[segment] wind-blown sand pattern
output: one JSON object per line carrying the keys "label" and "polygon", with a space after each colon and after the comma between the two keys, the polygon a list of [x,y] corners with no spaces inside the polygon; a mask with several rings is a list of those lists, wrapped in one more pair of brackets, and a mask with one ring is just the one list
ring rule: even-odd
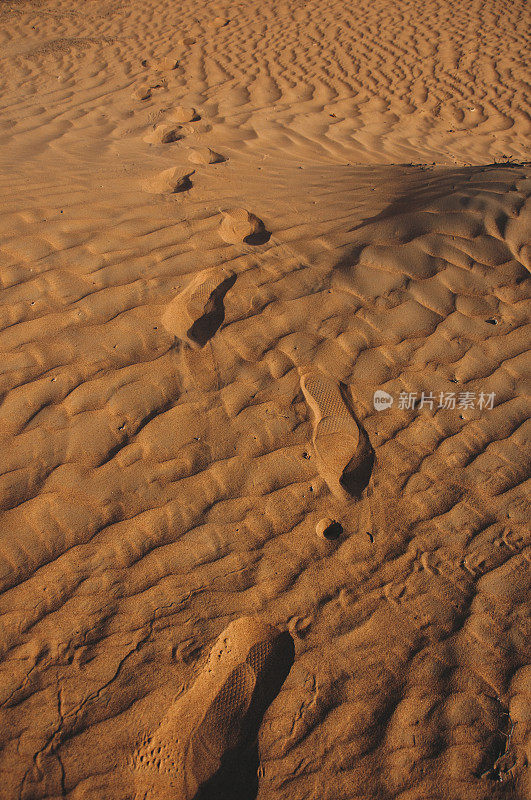
{"label": "wind-blown sand pattern", "polygon": [[[124,800],[171,791],[198,800],[518,800],[529,796],[529,298],[531,182],[527,60],[529,12],[523,1],[453,2],[208,2],[14,0],[0,4],[0,798],[8,800]],[[238,641],[219,670],[208,666],[228,630]],[[275,644],[266,664],[249,663],[249,652],[259,640]],[[419,408],[401,407],[398,397],[421,396],[434,399]],[[395,399],[384,411],[373,408],[376,389]],[[173,178],[193,175],[178,192]]]}

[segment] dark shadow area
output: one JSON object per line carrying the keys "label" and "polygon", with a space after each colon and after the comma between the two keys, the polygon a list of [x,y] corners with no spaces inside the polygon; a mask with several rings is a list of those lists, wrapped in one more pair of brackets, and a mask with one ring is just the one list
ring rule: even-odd
{"label": "dark shadow area", "polygon": [[196,320],[187,332],[189,339],[202,347],[212,338],[223,322],[225,317],[224,300],[226,294],[236,281],[236,274],[226,278],[212,293],[205,307],[206,311],[200,318]]}
{"label": "dark shadow area", "polygon": [[[191,180],[189,176],[186,176],[179,181],[178,185],[174,188],[173,193],[178,193],[189,190],[193,185]],[[172,139],[172,141],[177,141],[177,139]],[[182,136],[177,138],[183,138]]]}
{"label": "dark shadow area", "polygon": [[356,416],[354,412],[348,390],[345,385],[340,384],[340,389],[342,396],[349,411],[358,426],[360,437],[358,451],[346,467],[343,472],[340,479],[340,483],[345,490],[355,499],[359,499],[369,483],[372,474],[375,461],[375,454],[366,431]]}
{"label": "dark shadow area", "polygon": [[335,521],[328,525],[323,532],[323,537],[330,541],[334,541],[338,539],[343,532],[343,526],[338,522]]}
{"label": "dark shadow area", "polygon": [[244,240],[245,243],[255,246],[264,244],[268,242],[271,236],[271,233],[264,229],[248,236]]}
{"label": "dark shadow area", "polygon": [[[529,167],[529,162],[517,163],[506,162],[484,165],[461,167],[442,167],[415,165],[396,165],[390,168],[388,182],[390,194],[394,194],[395,198],[378,214],[367,217],[361,222],[348,230],[352,233],[359,232],[374,224],[392,219],[401,215],[422,212],[434,202],[457,196],[464,212],[473,199],[486,192],[504,192],[514,190],[516,180],[525,178],[525,174],[522,170]],[[368,242],[360,238],[350,248],[335,264],[333,283],[336,288],[348,291],[348,272],[358,262],[360,254]],[[497,224],[501,233],[507,220],[500,219]],[[386,176],[379,173],[376,180],[382,180]]]}
{"label": "dark shadow area", "polygon": [[500,784],[512,784],[514,779],[511,770],[515,763],[515,755],[511,745],[515,724],[510,715],[508,708],[496,697],[499,708],[499,727],[493,731],[484,753],[481,763],[475,771],[476,776]]}
{"label": "dark shadow area", "polygon": [[[422,167],[424,174],[422,181],[418,175],[413,180],[413,185],[407,186],[411,181],[404,176],[404,193],[391,203],[380,213],[367,219],[349,230],[354,231],[373,223],[385,220],[404,213],[413,213],[424,209],[428,204],[460,192],[466,192],[467,196],[474,196],[493,186],[492,180],[481,180],[481,176],[490,173],[504,171],[513,171],[528,165],[524,164],[502,163],[486,165],[456,168],[446,167]],[[412,173],[418,172],[419,168],[412,167]],[[466,206],[466,196],[462,203]]]}
{"label": "dark shadow area", "polygon": [[369,483],[372,474],[375,458],[374,451],[365,433],[366,443],[364,446],[364,454],[361,463],[356,456],[354,467],[348,465],[341,476],[340,483],[347,492],[355,499],[359,499]]}
{"label": "dark shadow area", "polygon": [[512,778],[511,769],[514,763],[514,758],[508,750],[510,743],[510,735],[498,732],[493,737],[490,743],[480,766],[476,771],[476,777],[485,778],[492,781],[501,782],[506,782]]}
{"label": "dark shadow area", "polygon": [[215,776],[208,782],[193,800],[255,800],[258,793],[259,777],[258,779],[259,758],[257,742],[245,750],[241,749],[228,754],[223,766]]}
{"label": "dark shadow area", "polygon": [[[193,800],[255,800],[258,792],[258,780],[259,757],[257,743],[258,732],[265,712],[279,692],[293,664],[295,651],[293,638],[286,630],[275,639],[272,651],[259,671],[256,689],[243,725],[240,746],[226,754],[218,771],[201,789]],[[254,659],[260,661],[261,657],[258,644],[257,654],[250,653],[246,661],[254,667]]]}

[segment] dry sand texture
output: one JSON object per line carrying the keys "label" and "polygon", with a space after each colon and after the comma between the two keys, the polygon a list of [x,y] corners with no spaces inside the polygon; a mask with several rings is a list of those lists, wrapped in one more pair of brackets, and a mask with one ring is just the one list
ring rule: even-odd
{"label": "dry sand texture", "polygon": [[[0,365],[0,797],[4,800],[167,800],[505,800],[529,796],[528,539],[526,493],[529,467],[528,386],[531,175],[526,75],[529,17],[524,0],[414,0],[212,2],[208,1],[0,2]],[[493,396],[492,407],[400,408],[399,393]],[[396,398],[385,411],[372,406],[376,389]]]}

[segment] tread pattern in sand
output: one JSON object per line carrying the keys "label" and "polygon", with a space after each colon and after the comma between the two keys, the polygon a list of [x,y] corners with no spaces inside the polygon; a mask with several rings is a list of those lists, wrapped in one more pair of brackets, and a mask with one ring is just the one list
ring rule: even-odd
{"label": "tread pattern in sand", "polygon": [[271,691],[263,684],[271,683],[271,673],[279,672],[281,681],[284,677],[286,659],[279,631],[255,618],[242,618],[229,625],[213,648],[208,661],[192,687],[174,703],[156,731],[145,739],[136,751],[133,758],[138,797],[179,800],[193,800],[201,786],[211,779],[221,767],[222,760],[242,742],[244,735],[247,748],[251,735],[255,737],[264,707],[264,699]]}
{"label": "tread pattern in sand", "polygon": [[321,472],[331,490],[342,498],[347,494],[359,493],[362,489],[359,478],[364,462],[369,459],[370,447],[343,398],[339,385],[318,370],[310,368],[302,371],[301,388],[313,415],[313,444]]}

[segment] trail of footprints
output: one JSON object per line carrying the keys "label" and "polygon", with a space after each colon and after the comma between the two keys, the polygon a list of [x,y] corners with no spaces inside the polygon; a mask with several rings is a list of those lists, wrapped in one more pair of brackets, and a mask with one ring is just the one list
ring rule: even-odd
{"label": "trail of footprints", "polygon": [[[273,698],[291,664],[289,648],[279,631],[257,619],[244,617],[229,625],[212,649],[209,660],[192,687],[172,705],[156,731],[143,737],[132,758],[138,800],[173,798],[191,800],[220,768],[223,759],[240,745],[256,737],[263,713]],[[353,493],[357,470],[364,461],[370,448],[367,438],[360,430],[337,384],[317,370],[309,368],[301,373],[301,389],[314,417],[313,443],[319,469],[332,492],[342,499]],[[201,271],[170,301],[161,319],[167,331],[191,349],[200,349],[214,336],[224,320],[223,299],[238,277],[231,271],[220,267]],[[263,222],[246,209],[240,208],[223,213],[218,232],[223,241],[234,245],[250,241],[265,233]],[[167,121],[157,124],[143,139],[150,144],[169,144],[184,139],[182,125],[201,119],[193,107],[177,106],[166,114]],[[189,190],[194,171],[171,167],[143,181],[143,190],[156,193],[174,193]],[[224,162],[225,158],[207,146],[189,151],[188,159],[192,164],[206,165]],[[151,98],[152,86],[142,86],[134,91],[134,98],[142,101]],[[176,61],[166,58],[154,65],[156,69],[175,69]],[[221,19],[213,24],[225,25]]]}
{"label": "trail of footprints", "polygon": [[[280,633],[257,619],[242,618],[228,627],[219,638],[205,667],[190,690],[176,700],[154,734],[144,736],[132,759],[138,800],[173,798],[189,800],[219,771],[223,759],[243,742],[256,737],[262,714],[275,693],[264,688],[268,670],[282,683]],[[357,422],[338,384],[318,370],[309,366],[301,371],[300,387],[313,417],[313,446],[318,469],[333,494],[344,500],[362,491],[365,485],[363,474],[372,454],[368,439]],[[205,347],[224,321],[224,296],[235,283],[238,275],[227,269],[220,267],[201,271],[170,302],[161,318],[164,328],[186,346],[196,350]],[[224,213],[217,231],[226,244],[250,243],[265,232],[263,221],[246,209],[240,208]],[[166,114],[167,121],[155,125],[143,140],[150,144],[168,144],[184,139],[183,124],[200,119],[195,109],[179,106]],[[143,182],[143,190],[158,193],[187,191],[193,171],[171,167]],[[207,147],[190,150],[188,158],[192,164],[206,165],[224,162],[223,156]],[[151,97],[151,87],[143,87],[134,94],[140,101]],[[338,525],[328,519],[319,535],[325,536]],[[173,61],[166,60],[161,68],[174,69]]]}
{"label": "trail of footprints", "polygon": [[[304,135],[309,146],[328,150],[353,139],[364,147],[363,126],[375,124],[375,117],[386,116],[385,138],[381,128],[375,132],[376,144],[395,160],[397,142],[400,149],[399,160],[409,160],[412,151],[403,114],[410,116],[414,141],[430,148],[434,160],[440,152],[440,140],[426,142],[425,125],[451,135],[452,147],[446,147],[446,158],[453,148],[474,153],[478,135],[484,143],[494,129],[500,144],[493,143],[497,157],[503,151],[518,157],[517,137],[527,123],[523,84],[518,74],[525,50],[517,33],[524,30],[519,4],[511,4],[509,11],[495,3],[485,10],[480,4],[435,3],[428,8],[418,6],[415,17],[382,3],[337,9],[312,2],[299,7],[273,5],[268,2],[260,5],[240,4],[236,15],[215,27],[210,4],[205,10],[193,4],[164,4],[163,23],[177,30],[189,15],[188,27],[170,54],[144,58],[146,93],[156,95],[162,83],[183,78],[209,90],[216,81],[217,120],[229,120],[247,138],[246,121],[264,106],[282,105],[282,124]],[[117,32],[110,21],[81,31],[68,18],[59,20],[54,47],[69,77],[75,68],[68,51]],[[153,28],[153,13],[150,2],[134,17],[135,33],[141,29],[143,46],[150,41],[156,49],[159,27]],[[308,99],[332,104],[329,129],[322,131],[322,115],[307,108]],[[26,80],[33,83],[38,59],[35,51],[23,58]],[[480,47],[473,33],[477,13],[484,13],[485,40]],[[486,53],[490,59],[489,70],[473,70],[474,63]],[[140,62],[130,43],[122,49],[122,59]],[[432,41],[432,28],[446,31],[442,41]],[[499,89],[489,97],[489,81],[499,83]],[[327,30],[334,30],[333,41],[328,42]],[[498,42],[514,42],[509,50]],[[98,58],[102,48],[92,47]],[[296,60],[292,55],[301,41]],[[54,135],[66,135],[59,127]],[[372,135],[367,149],[375,144]]]}
{"label": "trail of footprints", "polygon": [[[201,305],[200,297],[204,298],[205,302],[202,311],[198,316],[197,322],[201,327],[200,317],[207,313],[206,306],[211,295],[218,288],[211,283],[215,280],[210,273],[197,276],[182,294],[176,298],[174,307],[166,315],[167,329],[190,343],[196,341],[193,335],[183,334],[182,325],[186,319],[192,325],[193,321],[188,310],[188,303]],[[144,137],[144,141],[150,145],[169,144],[185,140],[186,130],[183,126],[200,120],[201,116],[194,107],[178,105],[164,112],[165,121],[154,124]],[[265,232],[263,221],[245,209],[231,209],[223,214],[219,227],[219,235],[227,244],[252,243],[254,237],[258,237]],[[195,171],[176,167],[171,167],[143,180],[142,187],[147,192],[158,194],[185,192],[192,187],[191,177]],[[202,166],[222,163],[227,160],[223,155],[206,146],[189,149],[188,159],[191,164]],[[150,65],[157,71],[174,70],[179,63],[174,57],[168,56],[161,59],[157,59]],[[160,88],[161,84],[154,85],[148,84],[137,87],[133,92],[133,98],[139,101],[151,99],[153,89]],[[176,320],[175,309],[183,309],[183,314],[175,331],[171,320]],[[220,24],[225,25],[227,20],[222,19]]]}
{"label": "trail of footprints", "polygon": [[[240,655],[234,660],[225,655],[226,636],[222,635],[212,653],[207,666],[198,678],[192,689],[172,706],[158,729],[140,745],[133,759],[139,798],[170,797],[192,798],[199,789],[218,770],[224,754],[237,748],[253,705],[260,681],[259,671],[249,668],[249,656]],[[343,501],[360,496],[368,483],[374,458],[369,439],[352,409],[346,388],[310,363],[298,367],[300,388],[312,418],[312,446],[317,469],[333,495]],[[164,327],[186,347],[197,349],[207,345],[223,322],[223,300],[237,279],[237,274],[220,267],[201,271],[168,305],[162,319]],[[261,222],[243,208],[224,215],[219,232],[224,240],[231,243],[243,242],[261,230]],[[241,629],[244,642],[257,641],[251,646],[268,651],[276,635],[255,624],[257,633],[249,636],[244,619],[226,629],[235,632]],[[338,523],[327,517],[317,524],[317,534],[326,539],[336,538]],[[220,662],[228,664],[218,668],[215,654],[219,651]]]}

